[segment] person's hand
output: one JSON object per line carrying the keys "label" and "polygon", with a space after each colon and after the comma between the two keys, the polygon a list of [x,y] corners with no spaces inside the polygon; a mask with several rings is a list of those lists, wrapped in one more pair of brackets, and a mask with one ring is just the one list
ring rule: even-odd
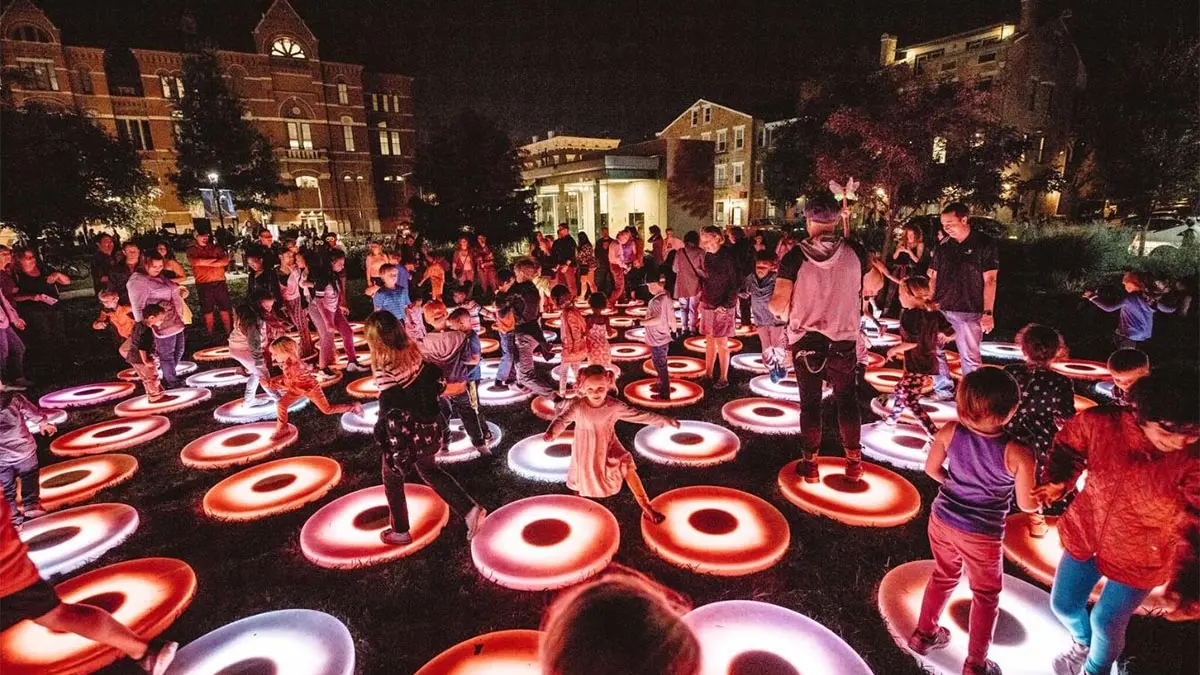
{"label": "person's hand", "polygon": [[35,297],[37,301],[50,305],[55,304],[55,299],[48,295],[44,294],[39,294]]}
{"label": "person's hand", "polygon": [[49,436],[54,434],[58,431],[55,425],[48,423],[41,423],[39,426],[39,432],[45,436]]}
{"label": "person's hand", "polygon": [[348,307],[341,307],[340,309],[341,313],[345,316],[347,316],[351,313]]}
{"label": "person's hand", "polygon": [[677,429],[681,428],[681,423],[678,419],[670,418],[666,421],[666,425],[671,427]]}
{"label": "person's hand", "polygon": [[994,330],[995,322],[994,316],[990,315],[983,315],[980,320],[980,325],[983,333],[989,334]]}
{"label": "person's hand", "polygon": [[1035,499],[1043,508],[1048,507],[1061,500],[1066,491],[1066,484],[1061,483],[1049,483],[1036,487],[1033,491],[1033,495]]}
{"label": "person's hand", "polygon": [[898,358],[900,352],[897,347],[892,347],[886,352],[886,356],[887,360],[892,360]]}
{"label": "person's hand", "polygon": [[12,319],[12,323],[15,328],[20,331],[24,331],[26,328],[26,322],[20,318]]}
{"label": "person's hand", "polygon": [[95,330],[104,330],[106,327],[106,322],[100,321],[94,321],[91,327]]}
{"label": "person's hand", "polygon": [[183,286],[179,286],[179,293],[181,298],[184,299],[189,298],[190,292],[187,287]]}

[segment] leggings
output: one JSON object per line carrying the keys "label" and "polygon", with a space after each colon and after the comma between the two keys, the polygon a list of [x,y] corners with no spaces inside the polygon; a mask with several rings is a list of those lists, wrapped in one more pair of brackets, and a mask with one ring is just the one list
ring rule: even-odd
{"label": "leggings", "polygon": [[1124,647],[1126,629],[1134,612],[1150,593],[1150,589],[1139,589],[1108,579],[1098,601],[1088,616],[1087,604],[1092,590],[1103,575],[1098,569],[1095,557],[1085,561],[1078,561],[1065,551],[1057,569],[1051,593],[1051,608],[1076,643],[1089,646],[1090,650],[1084,673],[1091,675],[1107,675]]}
{"label": "leggings", "polygon": [[433,455],[425,456],[405,466],[396,463],[390,453],[384,453],[382,457],[382,479],[389,509],[390,527],[395,531],[401,533],[410,531],[410,523],[404,484],[409,475],[414,472],[442,498],[456,515],[463,518],[474,508],[480,506],[454,478],[437,465]]}
{"label": "leggings", "polygon": [[308,356],[314,352],[314,344],[311,333],[308,314],[303,307],[300,296],[293,299],[284,299],[284,312],[288,319],[295,325],[300,337],[300,350],[302,356]]}
{"label": "leggings", "polygon": [[920,400],[923,391],[928,382],[929,376],[918,373],[905,372],[895,388],[892,398],[892,410],[890,416],[890,421],[895,424],[906,407],[914,415],[922,429],[931,437],[936,434],[937,429],[929,415],[921,405]]}
{"label": "leggings", "polygon": [[334,337],[335,332],[339,333],[343,340],[343,347],[351,363],[357,363],[357,356],[355,348],[353,330],[345,316],[341,311],[328,312],[322,309],[316,301],[309,308],[309,313],[318,332],[320,341],[320,349],[319,364],[322,369],[327,368],[336,360]]}

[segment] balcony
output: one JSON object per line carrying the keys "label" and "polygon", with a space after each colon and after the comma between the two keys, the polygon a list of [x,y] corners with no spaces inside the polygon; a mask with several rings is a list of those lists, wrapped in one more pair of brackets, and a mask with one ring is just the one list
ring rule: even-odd
{"label": "balcony", "polygon": [[325,159],[325,150],[319,149],[287,148],[285,155],[288,159],[301,160],[321,160]]}

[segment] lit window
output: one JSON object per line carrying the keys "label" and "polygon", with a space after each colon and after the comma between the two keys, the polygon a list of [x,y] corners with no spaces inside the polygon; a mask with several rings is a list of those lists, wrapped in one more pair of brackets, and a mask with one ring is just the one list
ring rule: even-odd
{"label": "lit window", "polygon": [[716,132],[716,146],[715,151],[719,153],[727,151],[727,129],[721,129]]}
{"label": "lit window", "polygon": [[1046,140],[1044,135],[1038,137],[1038,142],[1037,163],[1043,163],[1044,160]]}
{"label": "lit window", "polygon": [[725,164],[719,164],[714,167],[714,183],[716,187],[724,187],[727,179],[727,168]]}
{"label": "lit window", "polygon": [[932,154],[932,158],[935,163],[944,164],[946,160],[947,142],[946,138],[938,136],[933,139]]}
{"label": "lit window", "polygon": [[348,105],[348,86],[344,83],[337,83],[337,91],[338,101],[340,105]]}
{"label": "lit window", "polygon": [[734,128],[734,149],[737,150],[745,148],[745,126],[738,126]]}
{"label": "lit window", "polygon": [[59,91],[59,87],[54,62],[47,59],[17,59],[19,66],[27,75],[27,84],[30,89],[48,91]]}
{"label": "lit window", "polygon": [[390,133],[392,154],[396,156],[401,156],[400,131],[391,131]]}
{"label": "lit window", "polygon": [[289,144],[289,148],[311,150],[313,147],[310,124],[306,122],[289,121],[287,125]]}
{"label": "lit window", "polygon": [[386,182],[391,182],[392,180],[392,176],[390,175],[387,175],[383,176],[383,181]]}
{"label": "lit window", "polygon": [[390,112],[390,104],[391,96],[384,94],[383,97],[383,112]]}
{"label": "lit window", "polygon": [[400,108],[399,97],[398,95],[392,95],[392,106],[393,112],[400,112]]}
{"label": "lit window", "polygon": [[765,126],[760,129],[759,145],[760,143],[761,148],[765,149],[769,147],[768,140],[768,128]]}
{"label": "lit window", "polygon": [[341,120],[343,127],[343,133],[344,147],[347,152],[355,152],[355,144],[352,123],[352,119],[348,116],[343,116]]}
{"label": "lit window", "polygon": [[702,132],[701,136],[701,140],[707,141],[711,141],[712,137],[712,136],[711,132]]}
{"label": "lit window", "polygon": [[765,166],[761,163],[757,165],[757,174],[756,181],[760,184],[765,182]]}
{"label": "lit window", "polygon": [[693,109],[690,115],[690,123],[692,127],[697,126],[699,117],[699,110]]}
{"label": "lit window", "polygon": [[120,118],[116,120],[119,138],[129,143],[136,149],[142,151],[149,151],[154,149],[149,120]]}
{"label": "lit window", "polygon": [[379,124],[380,129],[379,133],[380,149],[380,153],[383,155],[391,155],[388,133],[386,130],[384,122]]}
{"label": "lit window", "polygon": [[732,163],[732,168],[733,184],[740,185],[743,181],[743,163]]}
{"label": "lit window", "polygon": [[714,203],[714,222],[718,224],[725,224],[724,209],[724,202],[719,201]]}
{"label": "lit window", "polygon": [[286,37],[280,37],[273,42],[270,51],[270,55],[274,56],[301,59],[305,59],[306,55],[301,45],[290,38]]}
{"label": "lit window", "polygon": [[372,109],[377,112],[379,108],[378,94],[371,94],[370,97],[371,101]]}
{"label": "lit window", "polygon": [[163,98],[176,100],[182,98],[184,93],[182,79],[179,77],[163,73],[160,77]]}
{"label": "lit window", "polygon": [[706,105],[703,109],[703,115],[704,123],[707,123],[711,122],[711,107]]}
{"label": "lit window", "polygon": [[296,184],[298,188],[305,189],[318,189],[318,178],[311,176],[296,176]]}

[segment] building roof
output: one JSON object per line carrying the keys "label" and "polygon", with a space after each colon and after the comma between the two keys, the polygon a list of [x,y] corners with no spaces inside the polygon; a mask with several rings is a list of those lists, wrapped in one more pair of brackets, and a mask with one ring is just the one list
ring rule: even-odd
{"label": "building roof", "polygon": [[721,108],[740,115],[764,121],[775,121],[789,118],[795,114],[796,102],[791,100],[762,101],[751,96],[735,97],[724,99],[732,105],[727,105],[703,98],[698,99],[686,108],[659,131],[656,136],[660,135],[682,118],[698,105],[705,104]]}
{"label": "building roof", "polygon": [[960,40],[977,34],[993,32],[998,29],[1002,29],[1006,27],[1010,27],[1014,30],[1008,32],[1007,37],[1015,33],[1016,25],[1011,22],[999,22],[997,23],[975,28],[909,45],[897,46],[898,51],[931,46],[942,43]]}
{"label": "building roof", "polygon": [[520,150],[531,155],[535,155],[565,149],[596,150],[607,150],[617,147],[620,143],[619,139],[561,135],[556,135],[551,137],[541,139],[521,146]]}

